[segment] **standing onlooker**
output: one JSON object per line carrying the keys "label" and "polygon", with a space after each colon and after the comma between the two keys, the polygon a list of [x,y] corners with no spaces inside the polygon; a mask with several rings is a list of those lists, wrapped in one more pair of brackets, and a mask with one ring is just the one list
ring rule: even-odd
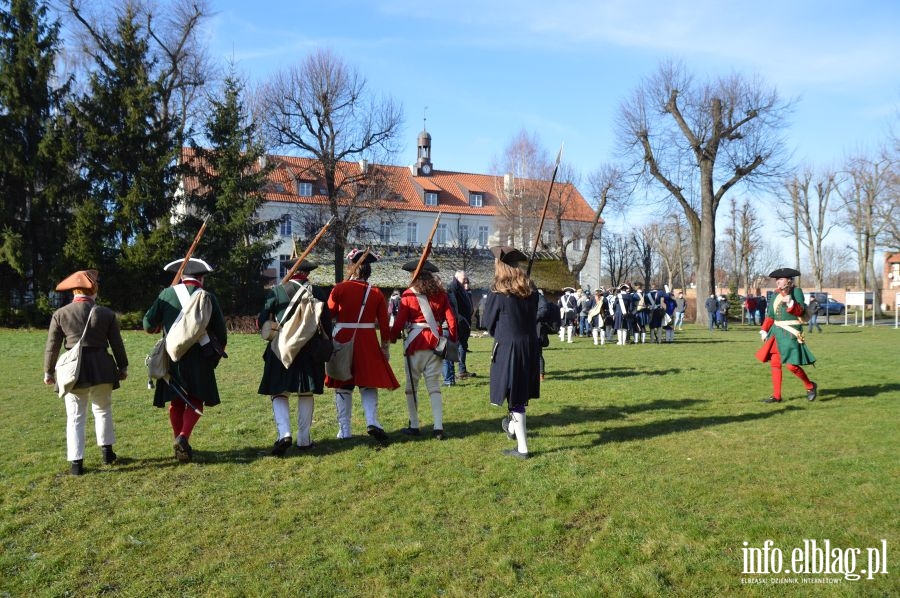
{"label": "standing onlooker", "polygon": [[[358,386],[367,425],[367,433],[383,443],[389,439],[377,417],[378,389],[395,389],[400,386],[389,363],[390,329],[388,323],[387,303],[380,289],[369,284],[368,280],[371,275],[371,263],[378,262],[378,257],[372,253],[354,248],[348,255],[351,271],[349,279],[336,285],[329,296],[327,305],[336,323],[333,332],[333,341],[347,344],[353,337],[352,374],[348,380],[336,380],[326,374],[325,385],[334,389],[338,424],[337,439],[351,438],[352,394],[354,388]],[[381,343],[376,336],[376,327],[379,331]]]}
{"label": "standing onlooker", "polygon": [[400,303],[401,293],[399,289],[394,289],[389,299],[388,303],[389,321],[389,325],[392,326],[395,318],[399,310]]}
{"label": "standing onlooker", "polygon": [[[451,342],[457,339],[457,322],[447,293],[433,273],[439,272],[436,266],[426,260],[418,276],[401,296],[400,308],[391,330],[391,338],[395,343],[401,336],[401,331],[406,329],[406,339],[404,343],[404,351],[406,371],[406,398],[410,423],[401,432],[418,437],[421,433],[418,414],[417,390],[420,378],[424,377],[432,411],[434,439],[442,440],[446,438],[444,430],[441,385],[441,364],[444,360],[435,351],[441,340],[443,322],[447,323],[447,336]],[[414,273],[418,265],[418,260],[403,264],[402,269]]]}
{"label": "standing onlooker", "polygon": [[801,289],[793,285],[793,277],[801,275],[797,270],[790,268],[780,268],[770,273],[769,277],[775,279],[776,293],[768,307],[767,316],[759,333],[765,344],[755,355],[762,362],[770,361],[773,394],[762,402],[779,404],[782,400],[782,364],[803,382],[808,400],[813,402],[817,396],[817,384],[811,381],[801,366],[813,364],[817,361],[802,337],[803,324],[800,318],[805,311],[804,295]]}
{"label": "standing onlooker", "polygon": [[705,307],[708,317],[709,332],[712,332],[717,323],[718,306],[718,302],[714,294],[710,294],[705,303]]}
{"label": "standing onlooker", "polygon": [[718,311],[719,323],[723,331],[727,331],[728,327],[728,313],[730,305],[728,301],[727,296],[723,295],[719,298],[717,307]]}
{"label": "standing onlooker", "polygon": [[[51,318],[44,357],[44,384],[55,385],[55,367],[62,343],[69,349],[81,340],[81,353],[78,380],[64,398],[67,415],[67,460],[71,462],[70,471],[71,475],[82,475],[84,471],[83,462],[88,402],[90,403],[94,417],[97,443],[100,447],[104,464],[112,464],[117,457],[113,450],[115,438],[112,416],[112,390],[119,387],[119,381],[127,378],[128,361],[115,313],[108,308],[95,305],[99,287],[99,273],[95,270],[84,270],[73,273],[56,286],[57,291],[73,291],[73,302],[57,310]],[[112,357],[107,351],[108,346],[113,351]]]}
{"label": "standing onlooker", "polygon": [[483,319],[488,332],[494,339],[494,344],[490,375],[490,402],[496,406],[508,403],[509,413],[502,423],[509,436],[517,440],[517,448],[503,451],[505,455],[524,459],[530,455],[527,443],[526,407],[530,399],[539,398],[540,388],[538,356],[539,343],[536,328],[539,295],[532,282],[517,264],[528,259],[521,251],[511,247],[491,247],[495,259],[495,274],[490,293],[486,299]]}
{"label": "standing onlooker", "polygon": [[756,318],[757,300],[755,296],[749,295],[746,298],[743,306],[746,314],[748,324],[758,324]]}
{"label": "standing onlooker", "polygon": [[[471,377],[477,377],[475,373],[467,371],[466,356],[468,352],[468,343],[471,333],[473,310],[472,298],[469,289],[469,280],[465,271],[459,270],[455,274],[449,285],[447,292],[450,304],[456,318],[458,330],[459,356],[459,379],[465,379]],[[455,362],[448,360],[443,361],[443,380],[445,385],[454,385],[456,380]]]}
{"label": "standing onlooker", "polygon": [[808,331],[811,333],[814,327],[818,329],[819,333],[823,332],[821,326],[817,321],[820,309],[820,305],[815,296],[816,295],[810,295],[810,299],[807,304],[806,313],[808,316]]}
{"label": "standing onlooker", "polygon": [[578,336],[588,336],[590,329],[590,327],[588,314],[593,306],[593,301],[589,292],[579,289],[577,293],[578,303]]}
{"label": "standing onlooker", "polygon": [[[154,395],[154,405],[161,409],[169,402],[169,420],[175,437],[173,444],[176,459],[182,462],[191,462],[193,454],[189,439],[205,407],[210,407],[220,404],[220,399],[215,374],[215,369],[223,352],[216,350],[217,345],[223,349],[227,342],[227,331],[224,317],[215,295],[206,291],[210,297],[211,313],[205,336],[191,346],[177,361],[173,361],[169,367],[169,380],[157,383]],[[162,328],[165,334],[169,333],[192,295],[202,290],[205,276],[213,270],[203,259],[190,258],[183,271],[180,283],[163,289],[144,315],[143,326],[148,333],[155,334]],[[165,265],[164,271],[177,273],[184,260],[180,259]]]}
{"label": "standing onlooker", "polygon": [[679,291],[675,300],[675,311],[674,327],[679,330],[683,330],[683,324],[687,306],[687,302],[682,291]]}
{"label": "standing onlooker", "polygon": [[[289,398],[292,393],[297,395],[297,448],[303,450],[313,446],[310,432],[314,410],[314,395],[323,395],[325,374],[324,357],[319,338],[315,336],[298,351],[289,367],[285,367],[274,345],[274,339],[267,344],[263,354],[264,367],[258,393],[271,397],[273,416],[278,435],[271,452],[275,456],[283,456],[293,443],[291,427]],[[317,264],[304,259],[287,282],[274,286],[268,293],[257,321],[261,328],[265,322],[272,320],[282,323],[289,309],[299,310],[302,296],[292,303],[297,293],[308,293],[317,300],[324,303],[327,299],[320,290],[309,283],[309,273],[317,268]],[[327,307],[323,305],[318,325],[328,337],[326,341],[330,344],[331,320]],[[281,264],[289,269],[293,266],[293,261],[286,261]]]}
{"label": "standing onlooker", "polygon": [[758,295],[756,303],[756,321],[759,325],[763,322],[766,314],[767,306],[767,298],[763,295]]}

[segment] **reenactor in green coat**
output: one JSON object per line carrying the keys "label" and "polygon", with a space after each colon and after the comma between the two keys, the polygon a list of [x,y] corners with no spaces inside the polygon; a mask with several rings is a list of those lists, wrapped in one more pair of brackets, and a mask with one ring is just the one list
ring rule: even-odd
{"label": "reenactor in green coat", "polygon": [[[187,350],[178,360],[171,362],[168,381],[161,380],[156,386],[154,397],[154,406],[162,408],[169,404],[169,417],[174,436],[174,449],[176,458],[183,463],[192,460],[192,448],[189,441],[193,429],[204,409],[221,403],[214,370],[224,353],[227,337],[225,320],[216,296],[209,292],[211,310],[205,336]],[[182,311],[182,303],[178,294],[190,296],[202,289],[204,277],[213,270],[205,261],[191,257],[183,272],[180,283],[166,288],[161,292],[145,314],[143,320],[143,327],[148,333],[155,334],[162,329],[165,334],[169,333]],[[165,271],[176,273],[184,260],[180,259],[165,265]]]}

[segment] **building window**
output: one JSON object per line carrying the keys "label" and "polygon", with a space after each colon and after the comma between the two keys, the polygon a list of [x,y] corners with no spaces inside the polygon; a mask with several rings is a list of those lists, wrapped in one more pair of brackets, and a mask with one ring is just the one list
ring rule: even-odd
{"label": "building window", "polygon": [[286,261],[291,259],[291,255],[280,254],[278,257],[278,262],[276,263],[276,267],[279,273],[279,280],[283,279],[289,268],[290,267],[283,265]]}
{"label": "building window", "polygon": [[483,207],[483,193],[470,193],[469,199],[469,203],[471,207]]}
{"label": "building window", "polygon": [[413,245],[418,243],[417,226],[417,222],[407,222],[407,244]]}
{"label": "building window", "polygon": [[584,247],[584,239],[580,238],[574,238],[572,244],[572,249],[575,251],[583,251]]}
{"label": "building window", "polygon": [[435,243],[439,246],[443,246],[447,245],[448,234],[447,233],[447,225],[441,222],[436,230],[435,235]]}
{"label": "building window", "polygon": [[478,244],[482,247],[486,247],[488,243],[489,230],[489,226],[478,226]]}
{"label": "building window", "polygon": [[298,185],[298,195],[302,197],[311,197],[313,189],[312,183],[306,182],[299,182]]}
{"label": "building window", "polygon": [[392,225],[388,222],[380,222],[379,238],[381,243],[392,243]]}
{"label": "building window", "polygon": [[470,236],[469,225],[460,225],[458,232],[459,236],[458,240],[461,247],[465,247],[468,246],[470,241],[471,241]]}
{"label": "building window", "polygon": [[281,236],[292,236],[292,224],[290,214],[283,214],[280,222],[280,226],[279,230]]}
{"label": "building window", "polygon": [[425,192],[424,197],[424,204],[427,206],[438,206],[438,193],[434,192]]}

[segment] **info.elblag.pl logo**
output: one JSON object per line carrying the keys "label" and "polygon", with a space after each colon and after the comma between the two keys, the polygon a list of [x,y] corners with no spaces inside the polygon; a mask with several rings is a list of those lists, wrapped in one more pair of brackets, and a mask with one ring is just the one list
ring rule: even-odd
{"label": "info.elblag.pl logo", "polygon": [[[742,573],[748,575],[793,575],[797,576],[818,575],[842,575],[844,580],[875,579],[875,575],[883,575],[888,573],[887,541],[882,539],[879,546],[863,548],[844,548],[833,545],[829,539],[818,541],[814,539],[804,539],[802,545],[789,549],[787,554],[772,541],[767,539],[761,547],[750,546],[745,540],[742,547],[743,567]],[[781,583],[824,583],[841,581],[833,578],[806,578],[781,579]],[[765,582],[765,578],[755,580],[742,580],[743,583]]]}

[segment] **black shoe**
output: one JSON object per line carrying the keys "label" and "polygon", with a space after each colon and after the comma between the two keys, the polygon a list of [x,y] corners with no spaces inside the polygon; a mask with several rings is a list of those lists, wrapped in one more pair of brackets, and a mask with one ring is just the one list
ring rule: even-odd
{"label": "black shoe", "polygon": [[317,446],[314,442],[310,442],[310,444],[301,446],[302,445],[297,444],[297,449],[301,451],[307,451],[311,450]]}
{"label": "black shoe", "polygon": [[114,452],[111,445],[103,445],[101,448],[102,452],[102,456],[104,464],[109,465],[113,464],[116,460],[117,456]]}
{"label": "black shoe", "polygon": [[367,428],[367,432],[369,435],[382,442],[386,442],[389,438],[386,432],[381,428],[370,424]]}
{"label": "black shoe", "polygon": [[520,459],[529,459],[529,453],[522,453],[515,449],[508,449],[502,451],[504,455],[514,457]]}
{"label": "black shoe", "polygon": [[71,462],[70,471],[70,475],[77,476],[81,476],[84,472],[83,462],[82,458]]}
{"label": "black shoe", "polygon": [[421,432],[419,428],[407,427],[400,430],[401,434],[412,436],[421,436]]}
{"label": "black shoe", "polygon": [[182,463],[189,463],[192,459],[192,449],[184,436],[178,435],[175,439],[173,445],[176,459]]}
{"label": "black shoe", "polygon": [[445,440],[447,439],[447,435],[445,433],[442,429],[435,429],[433,432],[433,438],[440,441]]}
{"label": "black shoe", "polygon": [[284,455],[290,447],[292,445],[293,441],[291,436],[287,436],[282,438],[281,438],[274,443],[271,453],[274,456],[280,457]]}
{"label": "black shoe", "polygon": [[813,382],[813,386],[812,389],[807,390],[807,398],[809,402],[814,401],[817,397],[817,383]]}
{"label": "black shoe", "polygon": [[772,397],[770,397],[767,399],[762,400],[763,403],[781,403],[783,399]]}

